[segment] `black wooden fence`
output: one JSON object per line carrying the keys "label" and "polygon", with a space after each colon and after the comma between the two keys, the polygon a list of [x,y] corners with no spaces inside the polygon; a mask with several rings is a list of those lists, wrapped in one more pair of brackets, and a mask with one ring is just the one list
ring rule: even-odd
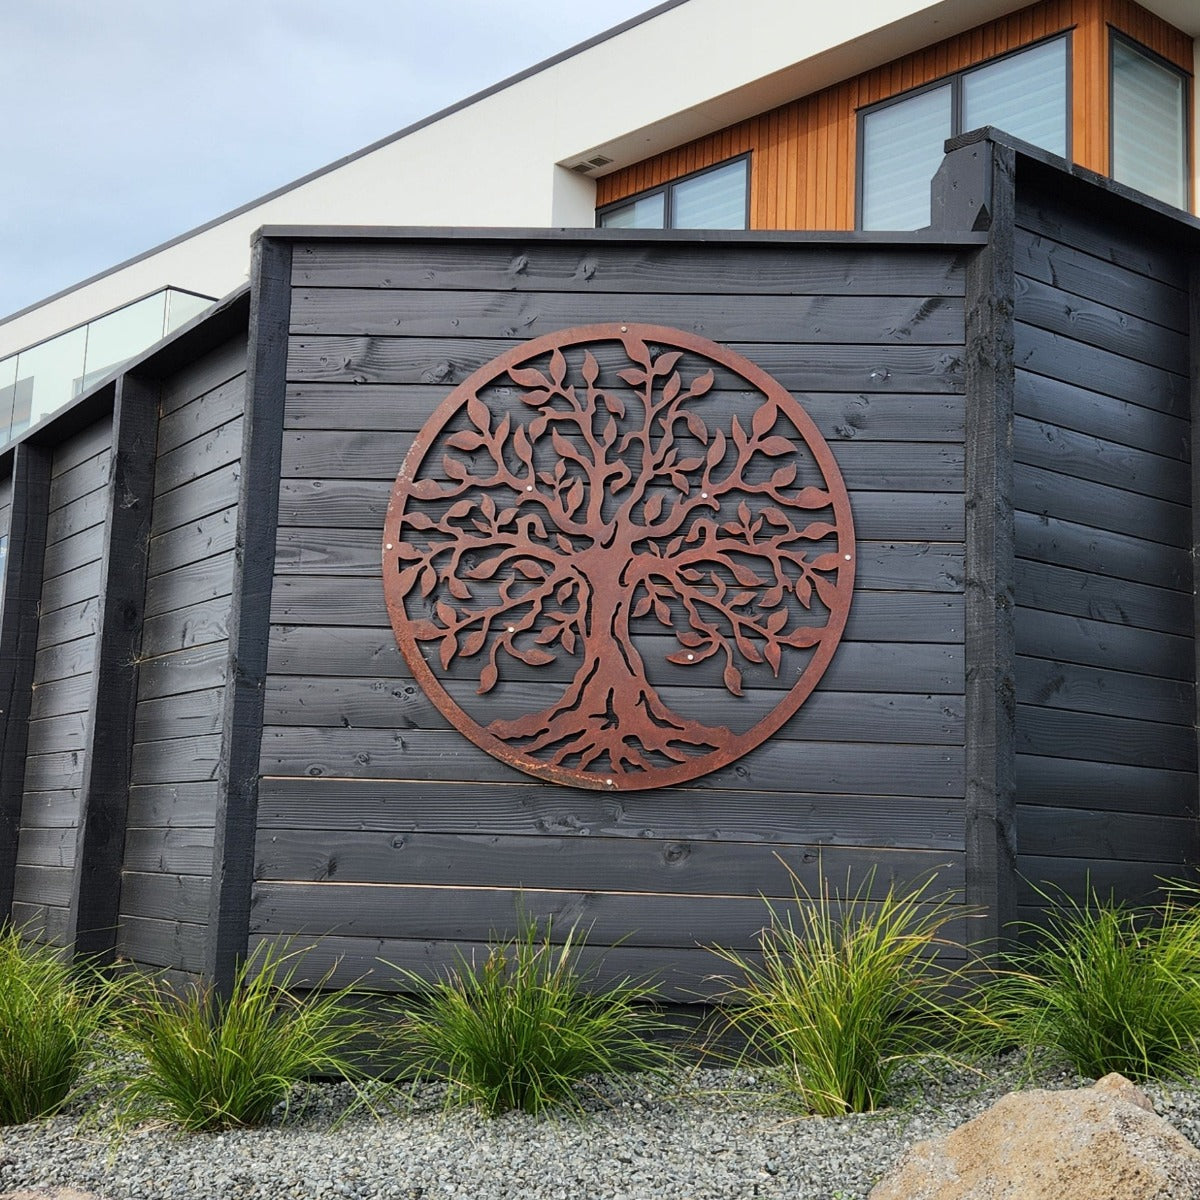
{"label": "black wooden fence", "polygon": [[[1079,894],[1087,881],[1135,897],[1196,862],[1195,609],[1191,411],[1197,395],[1197,224],[1005,141],[983,137],[956,146],[935,183],[936,229],[901,235],[265,230],[257,244],[251,290],[147,356],[0,456],[0,531],[9,541],[0,606],[0,905],[39,936],[177,971],[227,976],[238,956],[263,941],[315,939],[312,970],[387,983],[386,963],[428,972],[513,924],[517,910],[588,926],[614,974],[654,972],[680,998],[711,991],[712,943],[747,949],[790,880],[936,880],[985,912],[966,935],[995,938],[1010,919],[1036,914],[1040,880]],[[607,795],[534,779],[489,756],[457,732],[418,686],[397,649],[381,590],[380,539],[388,497],[411,438],[455,385],[514,343],[557,329],[605,321],[669,325],[732,347],[774,376],[812,416],[847,481],[859,546],[855,592],[844,639],[816,691],[775,736],[731,764],[679,786]],[[697,710],[727,701],[717,670],[690,675]]]}

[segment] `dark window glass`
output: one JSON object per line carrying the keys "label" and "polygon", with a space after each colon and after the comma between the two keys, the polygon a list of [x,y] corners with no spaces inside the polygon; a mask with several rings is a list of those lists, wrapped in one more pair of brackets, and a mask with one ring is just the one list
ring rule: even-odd
{"label": "dark window glass", "polygon": [[989,124],[1064,157],[1068,154],[1067,38],[1063,36],[969,69],[935,85],[863,111],[860,122],[861,167],[860,190],[860,227],[866,229],[914,229],[928,225],[930,218],[930,181],[942,159],[946,138]]}
{"label": "dark window glass", "polygon": [[1179,208],[1187,207],[1186,80],[1180,72],[1132,46],[1122,38],[1112,38],[1112,178]]}
{"label": "dark window glass", "polygon": [[628,228],[743,229],[747,227],[748,181],[749,161],[743,157],[670,182],[656,189],[606,207],[597,213],[597,224],[602,227]]}

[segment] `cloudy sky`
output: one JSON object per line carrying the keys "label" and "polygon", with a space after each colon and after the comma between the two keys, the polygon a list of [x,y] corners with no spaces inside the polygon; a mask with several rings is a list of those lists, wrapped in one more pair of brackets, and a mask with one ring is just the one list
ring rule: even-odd
{"label": "cloudy sky", "polygon": [[601,6],[579,0],[35,0],[0,0],[0,275],[0,317],[185,231],[652,7],[655,0],[609,0]]}

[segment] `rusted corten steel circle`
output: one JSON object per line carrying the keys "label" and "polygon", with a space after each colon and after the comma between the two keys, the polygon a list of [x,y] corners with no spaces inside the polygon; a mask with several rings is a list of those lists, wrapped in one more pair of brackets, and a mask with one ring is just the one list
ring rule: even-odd
{"label": "rusted corten steel circle", "polygon": [[631,323],[571,328],[517,345],[476,371],[444,400],[415,438],[394,485],[382,539],[385,598],[399,647],[418,682],[452,725],[489,754],[532,775],[571,786],[616,791],[676,785],[729,764],[776,732],[811,694],[841,639],[851,602],[856,553],[849,498],[831,451],[804,410],[780,384],[741,354],[685,331]]}

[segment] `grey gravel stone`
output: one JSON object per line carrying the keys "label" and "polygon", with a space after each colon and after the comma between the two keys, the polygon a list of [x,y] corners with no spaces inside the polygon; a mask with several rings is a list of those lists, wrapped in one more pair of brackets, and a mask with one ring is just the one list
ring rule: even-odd
{"label": "grey gravel stone", "polygon": [[[633,1093],[598,1088],[582,1116],[557,1114],[537,1119],[514,1113],[491,1121],[471,1111],[445,1111],[436,1087],[407,1092],[385,1112],[346,1111],[352,1095],[344,1086],[311,1087],[296,1096],[289,1119],[267,1128],[214,1135],[182,1135],[165,1128],[141,1128],[116,1139],[71,1113],[46,1122],[0,1130],[0,1192],[69,1187],[109,1200],[343,1200],[659,1200],[721,1200],[784,1197],[794,1200],[860,1200],[910,1143],[958,1125],[1016,1086],[1067,1087],[1083,1082],[1063,1073],[1039,1072],[1032,1078],[1014,1061],[982,1073],[942,1067],[910,1077],[896,1107],[876,1114],[838,1118],[802,1117],[771,1092],[769,1077],[728,1070],[699,1070],[672,1081],[641,1081]],[[1194,1141],[1200,1136],[1200,1085],[1146,1087],[1160,1114]]]}

